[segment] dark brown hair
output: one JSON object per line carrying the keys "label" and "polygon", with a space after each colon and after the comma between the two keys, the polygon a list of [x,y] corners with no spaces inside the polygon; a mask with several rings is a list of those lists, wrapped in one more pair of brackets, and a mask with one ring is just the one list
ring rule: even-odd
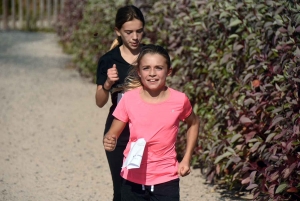
{"label": "dark brown hair", "polygon": [[[140,20],[142,23],[144,28],[145,22],[144,17],[140,9],[132,5],[128,5],[118,9],[115,19],[115,27],[120,30],[122,28],[123,24],[129,21],[136,19]],[[112,44],[111,48],[109,49],[112,49],[118,45],[120,45],[123,43],[121,37],[118,37],[116,42],[116,39]]]}

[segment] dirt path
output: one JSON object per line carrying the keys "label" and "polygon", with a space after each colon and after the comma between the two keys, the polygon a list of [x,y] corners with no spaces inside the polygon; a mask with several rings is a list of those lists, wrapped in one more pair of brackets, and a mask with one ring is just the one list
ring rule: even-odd
{"label": "dirt path", "polygon": [[[0,201],[59,201],[63,200],[80,201],[110,201],[112,196],[112,185],[109,171],[102,143],[102,133],[109,105],[101,109],[96,107],[94,100],[95,85],[81,78],[75,70],[64,68],[70,60],[70,56],[65,55],[57,44],[57,37],[53,34],[18,32],[0,32]],[[191,175],[181,179],[181,201],[230,200],[221,197],[218,193],[213,192],[212,187],[203,184],[204,180],[199,175],[199,171],[195,169]]]}

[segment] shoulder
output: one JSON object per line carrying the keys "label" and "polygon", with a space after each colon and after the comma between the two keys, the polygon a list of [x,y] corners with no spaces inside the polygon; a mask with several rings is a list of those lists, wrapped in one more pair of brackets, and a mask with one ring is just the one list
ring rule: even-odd
{"label": "shoulder", "polygon": [[139,97],[139,89],[137,88],[135,89],[133,89],[129,91],[126,91],[122,96],[121,100],[126,107],[136,106],[136,105],[139,101],[140,100]]}
{"label": "shoulder", "polygon": [[171,100],[173,104],[178,104],[182,106],[183,107],[188,106],[190,105],[190,101],[188,97],[185,93],[179,91],[171,88],[169,88],[170,90],[171,96]]}
{"label": "shoulder", "polygon": [[100,61],[105,61],[112,60],[118,57],[120,53],[119,52],[119,46],[116,47],[106,53],[100,57]]}
{"label": "shoulder", "polygon": [[126,102],[130,103],[128,104],[133,104],[140,100],[140,87],[136,88],[135,88],[129,91],[126,91],[123,96]]}
{"label": "shoulder", "polygon": [[128,97],[126,98],[130,97],[129,98],[135,97],[139,95],[140,88],[139,87],[134,89],[133,89],[129,91],[127,91],[124,93],[124,97]]}
{"label": "shoulder", "polygon": [[177,98],[183,98],[183,99],[187,98],[186,94],[182,92],[169,87],[170,93],[173,95],[171,96],[175,96]]}

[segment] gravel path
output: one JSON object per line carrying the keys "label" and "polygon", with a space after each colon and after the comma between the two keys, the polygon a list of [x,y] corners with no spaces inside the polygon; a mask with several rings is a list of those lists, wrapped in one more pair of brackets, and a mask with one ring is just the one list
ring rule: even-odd
{"label": "gravel path", "polygon": [[[57,37],[52,33],[0,32],[0,201],[59,201],[63,200],[80,201],[109,201],[112,197],[112,185],[109,171],[102,143],[102,132],[109,105],[101,109],[97,108],[94,101],[95,85],[80,77],[77,71],[65,67],[71,58],[62,52],[61,48],[57,45]],[[203,180],[199,174],[199,170],[193,170],[192,174],[181,179],[181,201],[217,201],[232,200],[215,192],[211,186],[205,185]]]}

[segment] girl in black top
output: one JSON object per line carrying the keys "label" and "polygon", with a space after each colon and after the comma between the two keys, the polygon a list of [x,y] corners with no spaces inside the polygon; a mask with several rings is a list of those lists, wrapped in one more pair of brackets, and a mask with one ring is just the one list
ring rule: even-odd
{"label": "girl in black top", "polygon": [[[115,31],[118,37],[117,40],[117,46],[113,45],[110,51],[103,55],[99,60],[97,72],[97,88],[95,97],[96,99],[96,104],[101,108],[106,104],[109,98],[109,94],[111,94],[112,105],[109,112],[106,122],[104,133],[107,133],[111,125],[114,118],[112,114],[119,100],[122,96],[122,92],[117,90],[123,85],[125,78],[128,74],[130,67],[135,61],[141,50],[141,42],[144,32],[144,27],[145,21],[142,12],[136,7],[132,5],[128,6],[124,6],[117,11],[115,22]],[[121,201],[121,187],[123,179],[120,175],[121,168],[123,161],[123,153],[129,138],[129,129],[128,124],[121,134],[118,140],[116,148],[113,152],[106,152],[107,157],[112,177],[114,190],[114,196],[113,201]]]}

